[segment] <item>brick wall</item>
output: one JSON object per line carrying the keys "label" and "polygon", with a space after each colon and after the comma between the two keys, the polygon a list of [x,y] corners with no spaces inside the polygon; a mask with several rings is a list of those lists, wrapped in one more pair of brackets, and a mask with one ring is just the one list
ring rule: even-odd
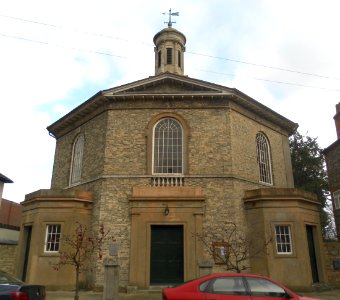
{"label": "brick wall", "polygon": [[15,259],[17,251],[17,245],[8,245],[0,244],[0,269],[11,274],[14,274],[15,272]]}
{"label": "brick wall", "polygon": [[[333,192],[340,190],[340,138],[339,140],[326,149],[325,154],[327,169],[329,187],[333,198]],[[340,237],[340,209],[336,210],[333,206],[334,210],[334,218],[335,220],[338,237]]]}
{"label": "brick wall", "polygon": [[[329,285],[333,287],[340,287],[340,242],[335,242],[331,241],[333,242],[325,242],[324,245],[326,260],[326,271],[328,279]],[[336,269],[336,264],[339,269]]]}
{"label": "brick wall", "polygon": [[331,146],[326,150],[326,159],[329,184],[332,191],[333,190],[340,189],[340,140],[339,140]]}
{"label": "brick wall", "polygon": [[51,188],[55,189],[69,187],[69,181],[73,144],[73,143],[78,134],[84,134],[85,141],[84,142],[83,164],[82,175],[82,180],[85,181],[92,179],[103,174],[104,152],[106,128],[106,112],[94,118],[72,131],[63,136],[57,140],[54,163]]}
{"label": "brick wall", "polygon": [[[119,243],[120,275],[121,285],[126,285],[128,281],[130,250],[130,213],[129,200],[133,186],[150,186],[151,147],[149,141],[153,136],[148,130],[149,122],[158,115],[166,113],[177,115],[187,123],[189,133],[186,154],[188,168],[185,177],[185,186],[198,186],[202,188],[206,197],[206,208],[203,227],[206,234],[217,229],[226,218],[231,218],[242,227],[245,223],[242,198],[246,189],[254,189],[264,186],[259,184],[255,138],[257,132],[262,131],[266,134],[270,142],[273,165],[274,183],[276,187],[290,187],[287,179],[291,174],[291,170],[287,164],[283,149],[288,142],[286,134],[272,124],[266,122],[259,117],[255,118],[236,107],[230,108],[226,103],[210,100],[195,100],[195,102],[165,101],[157,103],[152,101],[135,99],[133,102],[116,100],[114,107],[93,118],[86,123],[59,138],[57,142],[52,183],[52,188],[63,188],[68,187],[73,142],[78,133],[85,134],[85,144],[83,160],[82,180],[87,182],[76,188],[93,191],[94,199],[92,225],[95,231],[99,223],[104,223]],[[98,264],[95,282],[103,282],[102,266]],[[214,272],[223,271],[222,267],[215,266]]]}
{"label": "brick wall", "polygon": [[[72,145],[76,136],[80,133],[85,134],[85,143],[82,176],[83,181],[91,180],[104,175],[147,175],[147,165],[151,163],[147,153],[152,151],[147,148],[147,141],[153,137],[147,135],[147,128],[150,121],[156,115],[166,112],[178,114],[187,122],[190,132],[188,139],[188,175],[235,175],[254,182],[258,182],[258,173],[256,159],[256,152],[255,137],[257,132],[262,131],[266,134],[270,142],[273,164],[274,182],[276,187],[287,187],[287,176],[291,171],[286,165],[283,149],[288,142],[286,134],[274,126],[257,117],[256,120],[223,104],[203,100],[192,103],[180,103],[165,101],[158,104],[146,100],[141,101],[136,100],[132,103],[115,103],[115,109],[106,111],[58,139],[56,149],[52,184],[52,188],[64,188],[68,186],[72,153]],[[133,107],[144,107],[137,109]]]}
{"label": "brick wall", "polygon": [[21,217],[21,208],[20,204],[4,199],[1,200],[0,219],[0,224],[9,225],[13,226],[20,227]]}

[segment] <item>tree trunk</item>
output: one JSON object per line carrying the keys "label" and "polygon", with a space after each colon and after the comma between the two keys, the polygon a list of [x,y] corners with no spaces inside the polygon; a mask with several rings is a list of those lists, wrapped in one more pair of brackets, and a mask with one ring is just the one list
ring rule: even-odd
{"label": "tree trunk", "polygon": [[75,291],[74,300],[79,300],[79,266],[76,266],[76,276]]}

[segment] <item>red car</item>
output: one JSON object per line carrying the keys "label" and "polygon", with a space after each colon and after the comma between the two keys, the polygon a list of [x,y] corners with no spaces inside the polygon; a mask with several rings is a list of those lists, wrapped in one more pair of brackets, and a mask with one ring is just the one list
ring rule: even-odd
{"label": "red car", "polygon": [[163,288],[163,300],[281,300],[285,299],[298,300],[319,300],[321,299],[309,298],[300,296],[279,284],[275,282],[271,279],[260,275],[232,273],[228,273],[224,274],[215,274],[196,279],[175,287]]}

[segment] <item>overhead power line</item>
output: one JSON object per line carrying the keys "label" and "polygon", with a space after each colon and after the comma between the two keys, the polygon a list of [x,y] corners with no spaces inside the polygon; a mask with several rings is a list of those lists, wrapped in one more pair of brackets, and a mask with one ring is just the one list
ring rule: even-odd
{"label": "overhead power line", "polygon": [[[328,79],[336,80],[340,80],[340,78],[312,73],[280,67],[273,66],[262,64],[250,62],[234,59],[216,56],[195,52],[187,51],[188,54],[196,55],[210,58],[239,63],[259,67],[276,70],[310,76]],[[53,24],[46,23],[22,18],[5,15],[0,14],[0,17],[7,18],[23,22],[27,22],[39,25],[51,27],[57,29],[82,33],[100,37],[124,41],[127,42],[131,42],[131,40],[114,36],[102,34],[96,32],[84,31],[72,28],[62,26]],[[140,44],[151,46],[153,47],[153,45],[149,43],[141,42],[137,42]]]}
{"label": "overhead power line", "polygon": [[338,78],[322,75],[311,73],[294,70],[280,67],[275,67],[267,65],[260,64],[242,61],[240,60],[231,59],[222,57],[220,57],[209,55],[193,52],[189,52],[188,50],[187,54],[188,53],[201,56],[213,58],[223,60],[230,61],[243,64],[251,65],[253,66],[266,68],[278,70],[288,72],[295,73],[303,75],[313,76],[318,77],[335,80],[340,80],[340,78]]}
{"label": "overhead power line", "polygon": [[[325,90],[340,92],[340,89],[336,89],[323,87],[307,85],[296,83],[291,82],[287,82],[275,80],[261,78],[249,77],[245,77],[254,80],[262,81],[267,82],[279,84],[291,85],[296,86],[307,88],[309,88]],[[230,74],[219,72],[212,71],[206,70],[201,70],[195,69],[202,72],[212,73],[226,76],[235,77],[235,74]]]}
{"label": "overhead power line", "polygon": [[31,39],[17,36],[2,34],[0,32],[0,36],[26,41],[35,43],[47,45],[56,47],[61,48],[69,49],[73,50],[87,52],[102,55],[110,56],[120,58],[126,58],[128,57],[113,54],[105,52],[102,52],[94,50],[81,48],[73,47],[69,47],[56,44],[53,44],[48,42],[36,40]]}
{"label": "overhead power line", "polygon": [[[64,46],[43,41],[35,40],[27,38],[17,36],[2,34],[0,32],[0,36],[8,38],[16,39],[29,42],[41,44],[51,46],[78,51],[81,51],[95,54],[102,55],[119,58],[129,58],[127,57],[113,54],[105,52],[95,51],[95,50]],[[298,86],[308,88],[319,89],[333,91],[340,92],[340,90],[338,89],[329,88],[312,86],[295,83],[289,82],[279,81],[267,79],[260,78],[248,77],[249,78],[255,80],[274,83],[281,84]],[[208,73],[218,74],[226,76],[235,76],[235,74],[229,74],[220,72],[205,70],[198,70],[200,71]]]}
{"label": "overhead power line", "polygon": [[[33,23],[33,24],[45,26],[50,27],[61,30],[70,31],[96,36],[103,38],[113,39],[127,42],[131,42],[132,41],[124,38],[103,34],[96,32],[86,31],[58,25],[35,21],[21,18],[4,15],[0,15],[0,17],[2,17],[11,19],[23,22]],[[154,46],[153,45],[149,43],[140,42],[138,43],[146,45],[150,46]]]}
{"label": "overhead power line", "polygon": [[[339,78],[312,73],[304,72],[286,68],[272,66],[233,59],[189,51],[186,52],[189,54],[196,55],[210,58],[215,59],[234,62],[253,66],[271,69],[303,75],[318,77],[328,79],[336,80],[340,80]],[[1,17],[12,19],[23,22],[27,22],[39,25],[46,26],[61,30],[77,32],[90,35],[97,36],[103,38],[113,39],[128,42],[132,42],[154,47],[149,43],[132,41],[128,39],[87,31],[80,30],[62,26],[58,25],[35,21],[11,16],[3,15],[0,14],[0,18]],[[36,40],[18,36],[3,34],[0,33],[0,36],[46,45],[79,51],[82,51],[95,54],[108,56],[120,58],[127,58],[127,57],[99,51],[88,49],[73,47],[69,47],[62,45],[55,44],[48,42]],[[258,78],[249,77],[250,79],[274,83],[281,84],[298,86],[308,88],[321,89],[326,90],[335,91],[339,92],[340,90],[336,89],[321,87],[311,86],[302,84]],[[200,71],[230,76],[234,76],[236,75],[204,70],[200,70]]]}

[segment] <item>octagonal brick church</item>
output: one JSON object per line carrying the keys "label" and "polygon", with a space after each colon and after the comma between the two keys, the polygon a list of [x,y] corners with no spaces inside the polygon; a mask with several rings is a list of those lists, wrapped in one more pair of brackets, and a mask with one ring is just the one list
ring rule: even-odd
{"label": "octagonal brick church", "polygon": [[[210,272],[226,272],[225,266],[207,250],[207,246],[216,245],[215,233],[223,234],[226,224],[233,223],[237,228],[258,241],[269,241],[266,250],[249,258],[247,272],[258,273],[269,276],[293,288],[309,288],[315,283],[326,282],[319,213],[320,205],[314,195],[295,189],[288,138],[297,129],[297,124],[236,89],[192,78],[184,75],[186,37],[170,25],[154,36],[155,52],[155,75],[150,77],[99,92],[48,127],[48,133],[56,138],[54,165],[50,189],[38,190],[27,195],[22,203],[23,213],[16,270],[18,276],[30,283],[42,283],[51,288],[70,289],[74,287],[74,269],[66,267],[54,272],[50,262],[55,262],[63,245],[62,237],[73,232],[78,222],[97,232],[101,223],[115,237],[119,266],[119,285],[121,289],[145,289],[184,282]],[[90,272],[81,274],[82,284],[99,289],[103,287],[104,273],[103,262],[94,259],[90,262],[95,268]],[[104,257],[111,257],[111,245],[108,241],[104,246]]]}

